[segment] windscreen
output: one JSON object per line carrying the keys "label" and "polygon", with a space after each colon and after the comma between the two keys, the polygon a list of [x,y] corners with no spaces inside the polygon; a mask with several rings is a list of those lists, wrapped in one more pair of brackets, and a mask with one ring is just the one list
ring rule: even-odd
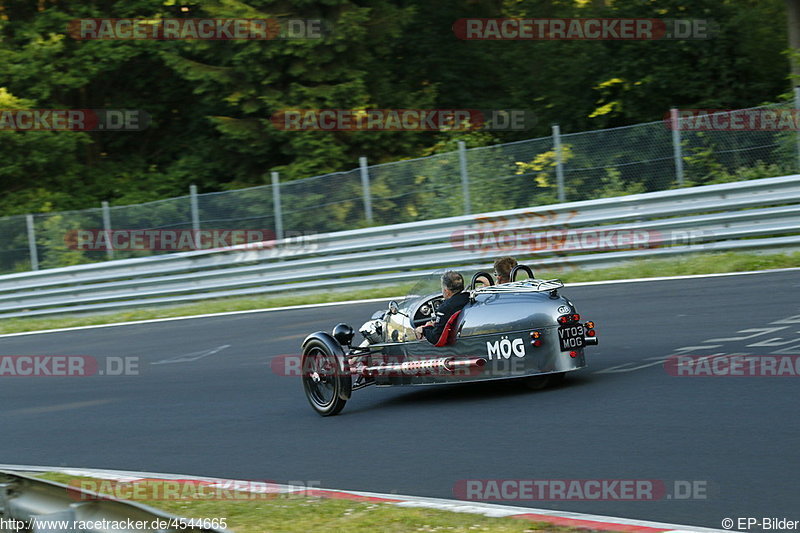
{"label": "windscreen", "polygon": [[409,308],[413,306],[415,302],[421,298],[436,294],[441,294],[441,278],[447,269],[438,269],[427,274],[420,278],[411,288],[402,303],[401,307]]}
{"label": "windscreen", "polygon": [[422,297],[426,297],[436,294],[441,294],[442,290],[441,283],[442,275],[449,270],[457,272],[463,276],[465,290],[469,290],[472,288],[473,276],[480,271],[483,274],[475,280],[475,287],[479,287],[486,286],[494,282],[491,266],[483,267],[476,267],[472,267],[450,268],[438,269],[420,278],[411,288],[402,303],[401,307],[411,307],[415,301]]}

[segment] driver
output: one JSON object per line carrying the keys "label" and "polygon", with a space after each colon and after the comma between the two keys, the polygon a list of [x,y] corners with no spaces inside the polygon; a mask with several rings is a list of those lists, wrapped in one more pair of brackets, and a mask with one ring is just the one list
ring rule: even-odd
{"label": "driver", "polygon": [[460,273],[453,271],[447,271],[441,276],[442,292],[445,299],[439,306],[436,312],[436,318],[424,325],[415,328],[415,333],[418,339],[425,337],[431,344],[435,344],[439,339],[448,321],[452,315],[466,306],[469,300],[469,294],[464,291],[464,279]]}

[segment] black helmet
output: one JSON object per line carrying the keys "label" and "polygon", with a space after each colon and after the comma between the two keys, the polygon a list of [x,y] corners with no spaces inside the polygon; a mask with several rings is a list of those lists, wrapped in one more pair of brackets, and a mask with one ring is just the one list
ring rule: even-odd
{"label": "black helmet", "polygon": [[340,344],[344,346],[349,346],[354,336],[354,332],[353,328],[348,325],[344,323],[339,323],[333,328],[332,333],[333,336],[336,340]]}

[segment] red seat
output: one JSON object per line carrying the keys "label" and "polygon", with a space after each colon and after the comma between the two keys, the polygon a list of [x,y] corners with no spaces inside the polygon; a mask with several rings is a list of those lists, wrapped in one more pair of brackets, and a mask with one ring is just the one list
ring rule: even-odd
{"label": "red seat", "polygon": [[434,345],[436,347],[442,347],[453,343],[455,340],[457,329],[455,326],[457,320],[460,315],[461,311],[459,310],[452,315],[448,320],[440,337]]}

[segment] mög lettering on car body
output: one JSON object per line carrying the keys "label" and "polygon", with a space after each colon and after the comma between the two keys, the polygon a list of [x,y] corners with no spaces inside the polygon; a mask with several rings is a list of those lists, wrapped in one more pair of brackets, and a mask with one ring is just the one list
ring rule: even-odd
{"label": "m\u00f6g lettering on car body", "polygon": [[502,358],[509,359],[512,353],[518,357],[524,357],[526,354],[525,345],[522,339],[517,338],[509,341],[508,337],[504,337],[499,341],[492,342],[486,341],[487,352],[489,360]]}

